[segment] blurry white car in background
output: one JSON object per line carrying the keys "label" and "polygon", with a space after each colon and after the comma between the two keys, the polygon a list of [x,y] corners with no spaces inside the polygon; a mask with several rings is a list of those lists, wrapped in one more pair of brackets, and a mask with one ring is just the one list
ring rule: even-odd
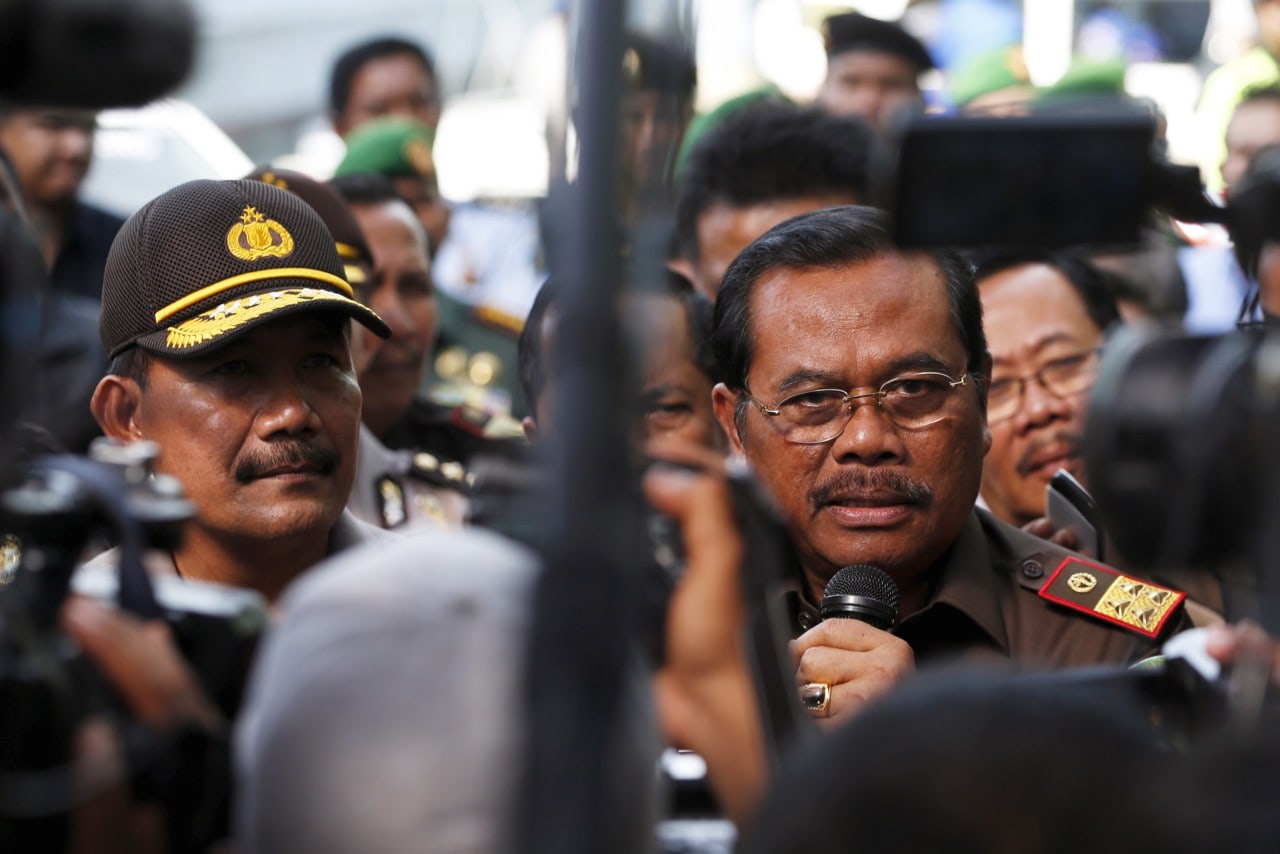
{"label": "blurry white car in background", "polygon": [[139,108],[105,110],[98,115],[93,164],[81,189],[82,198],[87,202],[126,217],[152,198],[185,181],[201,178],[223,179],[244,177],[255,165],[235,142],[197,108],[182,101],[167,99]]}

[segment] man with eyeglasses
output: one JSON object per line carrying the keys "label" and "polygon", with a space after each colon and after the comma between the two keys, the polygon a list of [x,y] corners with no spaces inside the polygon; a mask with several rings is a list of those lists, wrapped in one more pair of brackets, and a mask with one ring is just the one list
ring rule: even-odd
{"label": "man with eyeglasses", "polygon": [[[992,443],[983,466],[981,497],[995,517],[1021,527],[1045,516],[1046,488],[1054,473],[1063,468],[1084,483],[1081,448],[1089,392],[1097,375],[1098,355],[1107,328],[1120,320],[1114,300],[1101,277],[1087,262],[1068,256],[1043,253],[1008,253],[978,258],[976,277],[983,310],[983,323],[992,359],[987,416]],[[1053,533],[1043,525],[1032,529],[1037,534]]]}
{"label": "man with eyeglasses", "polygon": [[[972,269],[954,253],[907,254],[893,247],[881,211],[843,206],[804,215],[778,225],[746,248],[729,267],[717,302],[713,343],[721,379],[713,393],[716,414],[735,454],[749,461],[788,524],[802,572],[788,603],[794,623],[798,683],[823,689],[809,710],[821,718],[847,715],[920,665],[961,655],[1043,668],[1133,661],[1154,650],[1165,636],[1186,624],[1181,593],[1125,577],[993,518],[975,506],[991,436],[986,424],[986,385],[991,368]],[[872,564],[890,574],[902,592],[898,624],[890,632],[853,619],[820,621],[816,608],[829,578],[850,564]]]}

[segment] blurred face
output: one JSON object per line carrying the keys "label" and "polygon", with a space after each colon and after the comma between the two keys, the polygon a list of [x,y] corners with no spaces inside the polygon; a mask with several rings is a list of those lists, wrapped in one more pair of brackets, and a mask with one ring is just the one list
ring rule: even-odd
{"label": "blurred face", "polygon": [[[1087,395],[1096,371],[1096,358],[1087,357],[1102,345],[1103,333],[1089,317],[1085,306],[1067,279],[1054,268],[1038,263],[1011,268],[982,280],[980,287],[985,329],[993,361],[989,419],[992,444],[983,469],[982,495],[995,516],[1018,526],[1045,515],[1046,487],[1053,474],[1062,467],[1084,482],[1081,449],[1087,406]],[[1017,405],[1006,418],[997,409],[997,387],[1011,380]],[[1071,393],[1059,394],[1032,376],[1038,371],[1049,386],[1079,388]]]}
{"label": "blurred face", "polygon": [[673,94],[650,90],[629,93],[623,99],[622,146],[621,162],[628,180],[634,188],[665,180],[667,167],[672,163],[689,121],[690,111],[685,99]]}
{"label": "blurred face", "polygon": [[[686,310],[681,300],[668,294],[630,294],[623,300],[623,322],[633,324],[635,333],[643,338],[643,363],[641,367],[640,408],[643,419],[636,432],[637,443],[664,436],[673,436],[720,450],[724,448],[724,438],[715,417],[711,402],[712,380],[697,364]],[[537,436],[549,435],[554,409],[554,346],[561,314],[554,306],[544,315],[540,332],[544,381],[534,407]]]}
{"label": "blurred face", "polygon": [[698,217],[697,226],[698,259],[690,271],[690,278],[696,289],[714,302],[725,272],[736,257],[744,248],[775,225],[800,214],[827,207],[845,204],[856,204],[858,200],[846,195],[834,194],[826,196],[803,197],[777,200],[752,206],[738,207],[723,203],[713,204]]}
{"label": "blurred face", "polygon": [[156,469],[177,477],[196,509],[196,527],[216,541],[237,542],[310,535],[326,536],[344,508],[354,479],[361,396],[351,364],[345,318],[300,314],[264,324],[210,354],[192,359],[152,358],[135,417],[140,438],[158,441],[161,450]]}
{"label": "blurred face", "polygon": [[[802,445],[787,441],[769,416],[747,403],[741,435],[734,426],[734,409],[741,396],[720,384],[715,391],[715,412],[735,451],[744,455],[777,502],[790,530],[813,594],[818,595],[835,571],[852,563],[868,563],[886,570],[902,585],[920,582],[929,568],[953,542],[973,507],[988,442],[981,403],[974,383],[970,380],[949,392],[934,424],[913,430],[899,428],[870,397],[860,400],[843,432],[824,444]],[[837,269],[774,270],[757,281],[751,309],[755,356],[748,372],[749,390],[768,407],[791,395],[824,388],[874,391],[893,378],[917,371],[939,371],[957,379],[966,373],[967,353],[951,319],[944,280],[935,264],[925,257],[888,254]]]}
{"label": "blurred face", "polygon": [[447,235],[450,216],[450,208],[441,195],[435,178],[403,177],[393,178],[393,184],[400,196],[410,203],[428,237],[428,256],[433,257]]}
{"label": "blurred face", "polygon": [[681,300],[670,295],[651,295],[629,299],[623,314],[642,317],[647,331],[641,400],[644,422],[644,439],[672,436],[716,448],[723,447],[723,436],[716,421],[711,402],[712,380],[697,364],[686,310]]}
{"label": "blurred face", "polygon": [[1280,143],[1280,101],[1266,99],[1241,104],[1234,113],[1226,131],[1225,140],[1227,154],[1222,166],[1222,177],[1227,191],[1240,180],[1254,154],[1264,147]]}
{"label": "blurred face", "polygon": [[419,61],[410,54],[399,54],[367,61],[352,78],[346,109],[334,119],[335,130],[344,137],[357,127],[373,118],[390,115],[415,118],[435,130],[439,122],[441,109],[435,81]]}
{"label": "blurred face", "polygon": [[827,112],[837,115],[856,115],[865,118],[882,132],[889,129],[893,119],[900,110],[918,104],[921,99],[915,66],[894,54],[854,50],[839,53],[829,58],[827,75],[818,93],[817,101]]}
{"label": "blurred face", "polygon": [[95,117],[92,112],[50,109],[44,110],[15,111],[0,121],[0,145],[9,155],[27,201],[38,206],[69,204],[73,199],[89,168],[92,156]]}
{"label": "blurred face", "polygon": [[372,253],[374,266],[370,280],[368,305],[391,327],[391,336],[384,340],[370,334],[360,335],[361,353],[357,360],[362,366],[358,377],[364,396],[364,421],[376,435],[383,436],[408,410],[420,385],[435,339],[437,310],[423,230],[412,210],[402,201],[397,200],[369,205],[356,203],[350,206],[359,224]]}

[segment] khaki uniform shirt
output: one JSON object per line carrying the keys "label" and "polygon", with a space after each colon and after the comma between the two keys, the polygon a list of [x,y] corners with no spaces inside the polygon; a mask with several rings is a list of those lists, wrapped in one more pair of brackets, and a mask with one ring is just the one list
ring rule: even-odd
{"label": "khaki uniform shirt", "polygon": [[[974,509],[952,548],[939,560],[936,585],[925,607],[901,619],[894,633],[910,644],[920,665],[957,658],[1013,661],[1033,667],[1060,668],[1132,662],[1156,653],[1165,639],[1190,625],[1181,602],[1169,610],[1154,638],[1140,628],[1118,625],[1095,613],[1090,601],[1100,599],[1114,578],[1085,564],[1070,564],[1054,588],[1072,597],[1064,582],[1077,569],[1088,571],[1097,588],[1079,596],[1084,612],[1043,598],[1038,594],[1067,558],[1083,559],[1078,555],[998,520],[985,510]],[[794,589],[787,596],[794,629],[801,633],[821,621],[817,609]],[[1165,598],[1174,595],[1167,589],[1133,579],[1129,580],[1143,586],[1136,591]]]}

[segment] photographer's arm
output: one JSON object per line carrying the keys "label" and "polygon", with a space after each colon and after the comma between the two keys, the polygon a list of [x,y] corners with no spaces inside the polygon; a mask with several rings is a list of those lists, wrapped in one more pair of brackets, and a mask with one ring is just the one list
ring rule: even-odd
{"label": "photographer's arm", "polygon": [[[62,626],[92,660],[136,721],[161,732],[173,732],[188,726],[219,735],[226,724],[201,690],[195,676],[178,653],[166,624],[143,621],[86,597],[72,596],[62,610]],[[162,809],[157,803],[136,804],[127,780],[88,800],[73,813],[71,850],[80,854],[111,852],[160,852],[171,850]],[[105,719],[95,718],[83,724],[77,738],[76,755],[86,769],[110,764],[117,769],[117,777],[125,775],[123,749],[118,733]]]}
{"label": "photographer's arm", "polygon": [[765,785],[766,769],[761,726],[744,640],[744,613],[739,572],[743,555],[742,541],[734,523],[722,460],[685,444],[665,443],[649,447],[653,457],[700,469],[699,473],[657,465],[645,475],[645,494],[654,507],[679,523],[687,558],[685,572],[673,594],[668,610],[666,663],[654,680],[659,717],[667,737],[674,743],[697,751],[707,763],[709,780],[727,814],[740,825],[749,817]]}

